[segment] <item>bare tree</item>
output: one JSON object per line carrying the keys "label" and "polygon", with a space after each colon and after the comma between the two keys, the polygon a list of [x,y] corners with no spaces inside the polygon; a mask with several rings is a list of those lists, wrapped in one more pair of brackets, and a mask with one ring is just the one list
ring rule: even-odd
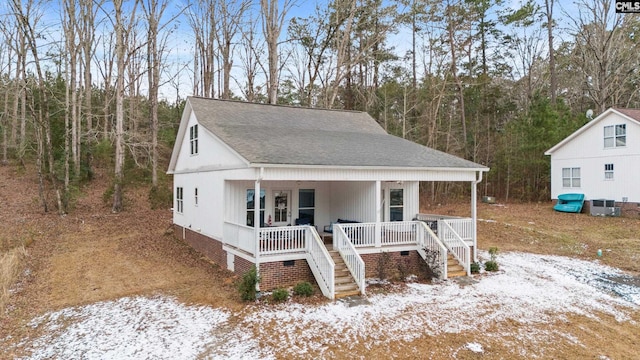
{"label": "bare tree", "polygon": [[135,23],[135,15],[138,3],[136,0],[129,11],[128,17],[129,23],[125,24],[125,18],[123,18],[123,0],[113,0],[115,15],[114,28],[115,26],[116,48],[116,62],[117,66],[115,95],[116,103],[115,145],[114,188],[112,212],[120,212],[123,208],[123,176],[125,152],[124,108],[125,86],[125,77],[129,54],[127,46],[128,36],[133,28]]}
{"label": "bare tree", "polygon": [[216,68],[216,62],[217,50],[215,45],[215,41],[218,27],[215,0],[195,0],[189,5],[188,15],[188,19],[195,36],[194,63],[194,95],[208,97],[215,97],[215,88],[214,84]]}
{"label": "bare tree", "polygon": [[287,13],[294,4],[294,0],[284,0],[280,9],[278,0],[260,0],[262,24],[263,32],[267,46],[268,55],[267,91],[268,102],[271,104],[277,104],[279,73],[280,68],[278,47],[279,43],[279,39]]}
{"label": "bare tree", "polygon": [[17,20],[19,29],[24,36],[28,48],[33,58],[33,63],[37,75],[39,95],[38,110],[32,102],[31,104],[31,110],[38,123],[36,127],[39,146],[38,156],[40,180],[41,198],[45,212],[48,209],[44,192],[42,172],[42,163],[46,157],[48,169],[49,180],[54,190],[56,196],[58,211],[62,215],[65,211],[62,201],[62,197],[57,184],[57,180],[55,172],[50,122],[49,101],[49,94],[46,88],[46,81],[45,74],[43,70],[38,45],[36,41],[39,35],[34,28],[40,17],[33,10],[34,3],[29,0],[25,10],[22,6],[22,3],[18,0],[12,0],[11,4],[11,9]]}
{"label": "bare tree", "polygon": [[242,50],[239,54],[239,57],[242,63],[243,76],[247,83],[241,83],[236,80],[236,82],[243,91],[245,99],[249,102],[254,102],[256,99],[256,79],[258,72],[260,59],[264,54],[264,44],[255,38],[256,28],[256,23],[251,18],[242,30]]}
{"label": "bare tree", "polygon": [[550,80],[549,89],[551,101],[554,106],[556,102],[557,92],[557,78],[555,61],[554,38],[553,30],[554,28],[554,20],[553,16],[554,4],[554,0],[545,0],[545,12],[547,32],[549,56],[549,68]]}
{"label": "bare tree", "polygon": [[576,41],[573,58],[576,64],[582,71],[585,86],[589,96],[599,113],[604,112],[609,106],[623,105],[627,103],[629,99],[619,98],[619,90],[624,88],[623,83],[636,68],[639,60],[637,44],[630,35],[632,31],[625,29],[626,21],[632,22],[637,21],[637,17],[633,16],[627,17],[615,13],[612,2],[605,0],[582,0],[576,14],[567,14],[572,22],[572,28]]}

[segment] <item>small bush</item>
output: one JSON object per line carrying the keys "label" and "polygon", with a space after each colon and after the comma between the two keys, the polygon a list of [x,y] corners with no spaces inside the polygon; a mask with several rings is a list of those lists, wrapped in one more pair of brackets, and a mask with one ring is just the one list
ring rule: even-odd
{"label": "small bush", "polygon": [[480,272],[480,264],[477,262],[475,262],[470,264],[470,269],[471,273],[476,274]]}
{"label": "small bush", "polygon": [[278,288],[273,291],[271,296],[272,300],[276,302],[280,302],[284,301],[289,297],[289,293],[288,290],[282,288]]}
{"label": "small bush", "polygon": [[250,270],[243,275],[241,281],[238,286],[238,290],[240,294],[243,301],[255,301],[257,293],[256,287],[260,280],[255,266],[253,266]]}
{"label": "small bush", "polygon": [[499,269],[499,267],[496,261],[490,260],[485,262],[485,270],[488,271],[498,271]]}
{"label": "small bush", "polygon": [[293,290],[294,294],[299,296],[303,296],[307,297],[313,295],[314,291],[313,287],[310,283],[305,281],[306,282],[300,282],[294,286]]}
{"label": "small bush", "polygon": [[498,271],[499,267],[497,262],[497,258],[498,248],[496,247],[491,247],[489,248],[490,260],[486,262],[485,263],[485,270],[488,271]]}

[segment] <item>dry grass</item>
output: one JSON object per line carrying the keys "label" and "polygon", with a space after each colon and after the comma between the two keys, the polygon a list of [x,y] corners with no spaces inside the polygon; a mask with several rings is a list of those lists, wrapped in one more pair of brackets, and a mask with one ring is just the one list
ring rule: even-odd
{"label": "dry grass", "polygon": [[4,252],[0,257],[0,314],[4,311],[5,307],[10,295],[10,290],[21,271],[22,267],[22,261],[26,255],[25,247],[19,246]]}

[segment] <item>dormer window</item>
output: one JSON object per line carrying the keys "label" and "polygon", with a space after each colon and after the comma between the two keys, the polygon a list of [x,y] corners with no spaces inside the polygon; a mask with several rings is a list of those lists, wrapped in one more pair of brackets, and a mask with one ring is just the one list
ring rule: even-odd
{"label": "dormer window", "polygon": [[198,125],[196,124],[190,127],[190,154],[193,155],[197,155],[198,153]]}
{"label": "dormer window", "polygon": [[622,147],[626,146],[626,124],[617,124],[619,125],[604,126],[604,148],[609,148]]}

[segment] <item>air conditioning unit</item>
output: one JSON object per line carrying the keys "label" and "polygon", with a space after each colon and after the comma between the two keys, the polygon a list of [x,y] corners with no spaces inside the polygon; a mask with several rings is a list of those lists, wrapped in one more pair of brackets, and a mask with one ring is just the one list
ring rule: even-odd
{"label": "air conditioning unit", "polygon": [[615,207],[615,200],[598,199],[590,200],[590,214],[593,216],[620,216],[620,207]]}

